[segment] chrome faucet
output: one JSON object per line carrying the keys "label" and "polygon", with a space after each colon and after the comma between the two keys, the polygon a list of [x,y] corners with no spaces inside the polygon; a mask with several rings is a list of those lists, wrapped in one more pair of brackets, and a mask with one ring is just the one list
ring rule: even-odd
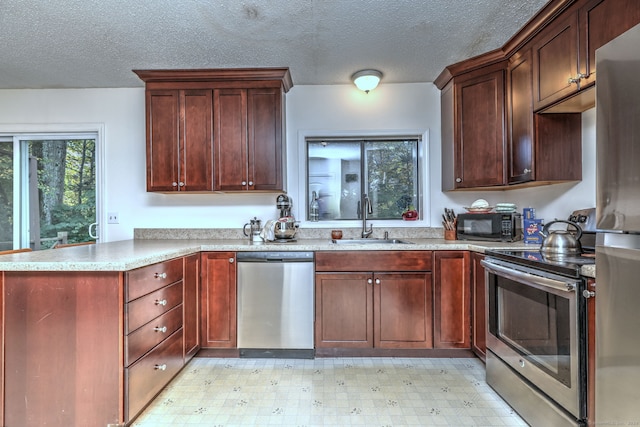
{"label": "chrome faucet", "polygon": [[363,194],[362,213],[362,229],[361,238],[368,238],[373,232],[373,227],[371,224],[367,230],[367,215],[373,213],[371,202],[367,194]]}

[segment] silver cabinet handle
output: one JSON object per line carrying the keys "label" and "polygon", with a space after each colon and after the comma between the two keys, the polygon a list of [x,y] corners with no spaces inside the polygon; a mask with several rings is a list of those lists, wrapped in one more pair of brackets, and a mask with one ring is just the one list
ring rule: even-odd
{"label": "silver cabinet handle", "polygon": [[255,185],[254,184],[253,181],[249,181],[248,185],[251,186]]}
{"label": "silver cabinet handle", "polygon": [[376,278],[375,281],[375,283],[379,285],[381,282],[379,278]]}
{"label": "silver cabinet handle", "polygon": [[367,282],[368,284],[372,284],[373,283],[372,279],[368,279]]}
{"label": "silver cabinet handle", "polygon": [[157,305],[166,306],[167,304],[167,300],[165,299],[161,300],[157,300],[155,301],[155,305]]}
{"label": "silver cabinet handle", "polygon": [[583,293],[583,297],[587,299],[594,297],[595,297],[595,292],[593,291],[588,291],[590,290],[584,289],[582,295]]}
{"label": "silver cabinet handle", "polygon": [[244,186],[248,185],[247,184],[247,182],[246,181],[242,181],[241,185]]}
{"label": "silver cabinet handle", "polygon": [[459,178],[457,178],[454,180],[458,183],[461,183],[462,181],[462,179],[458,177]]}
{"label": "silver cabinet handle", "polygon": [[154,331],[159,332],[166,333],[167,329],[167,327],[165,326],[161,327],[154,327]]}
{"label": "silver cabinet handle", "polygon": [[159,279],[166,279],[167,275],[166,272],[162,272],[164,273],[156,273],[154,274],[154,278]]}
{"label": "silver cabinet handle", "polygon": [[184,187],[185,185],[185,183],[183,182],[179,182],[178,186],[180,187]]}
{"label": "silver cabinet handle", "polygon": [[234,263],[235,259],[233,258],[229,258],[229,263]]}
{"label": "silver cabinet handle", "polygon": [[531,172],[533,170],[526,168],[525,168],[523,172],[524,173],[526,174]]}
{"label": "silver cabinet handle", "polygon": [[568,83],[571,84],[576,83],[574,84],[578,84],[580,81],[581,80],[587,77],[587,75],[582,73],[578,73],[576,77],[571,77],[568,79]]}
{"label": "silver cabinet handle", "polygon": [[176,182],[172,182],[172,186],[175,187],[179,186],[178,185],[178,183]]}
{"label": "silver cabinet handle", "polygon": [[159,370],[164,371],[166,370],[167,366],[166,364],[156,364],[154,367],[155,370]]}

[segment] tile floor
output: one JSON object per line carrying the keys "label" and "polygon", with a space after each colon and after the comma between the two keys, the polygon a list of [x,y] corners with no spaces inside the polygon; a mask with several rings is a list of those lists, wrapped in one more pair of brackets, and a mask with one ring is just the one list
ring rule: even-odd
{"label": "tile floor", "polygon": [[458,359],[442,358],[318,358],[313,360],[297,359],[238,359],[194,358],[169,385],[133,423],[134,427],[202,426],[213,427],[248,426],[377,426],[382,427],[415,426],[521,426],[528,425],[485,383],[484,366],[478,359],[462,358]]}

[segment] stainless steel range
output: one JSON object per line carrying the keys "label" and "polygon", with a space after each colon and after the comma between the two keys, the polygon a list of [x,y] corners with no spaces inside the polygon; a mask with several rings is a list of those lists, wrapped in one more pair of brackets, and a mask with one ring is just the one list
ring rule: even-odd
{"label": "stainless steel range", "polygon": [[532,426],[578,426],[586,424],[586,369],[586,301],[583,295],[585,282],[580,275],[581,266],[595,263],[595,258],[590,255],[545,256],[538,251],[490,251],[482,262],[486,270],[488,331],[487,338],[487,383],[493,388]]}

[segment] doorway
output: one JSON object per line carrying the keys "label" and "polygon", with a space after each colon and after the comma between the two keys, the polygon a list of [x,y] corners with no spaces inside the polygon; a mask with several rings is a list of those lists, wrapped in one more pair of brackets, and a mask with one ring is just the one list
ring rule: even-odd
{"label": "doorway", "polygon": [[48,249],[60,244],[85,242],[97,240],[98,210],[98,170],[97,148],[98,134],[94,132],[63,134],[57,133],[49,134],[0,136],[0,250],[7,249],[30,248],[34,250]]}

